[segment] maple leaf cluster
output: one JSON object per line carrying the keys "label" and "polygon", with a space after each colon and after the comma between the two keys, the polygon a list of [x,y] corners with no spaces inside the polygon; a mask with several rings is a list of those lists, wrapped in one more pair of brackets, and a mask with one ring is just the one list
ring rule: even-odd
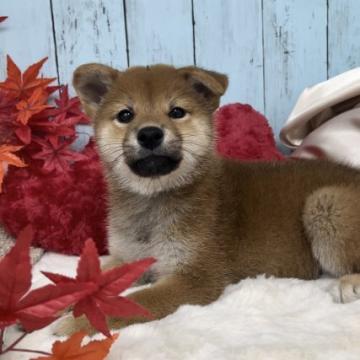
{"label": "maple leaf cluster", "polygon": [[[38,169],[43,173],[62,173],[66,175],[71,169],[72,164],[77,161],[86,159],[85,155],[71,150],[71,145],[76,138],[76,124],[88,124],[89,120],[81,110],[78,97],[69,98],[68,86],[49,86],[56,78],[46,78],[38,76],[47,57],[32,65],[22,73],[11,57],[7,56],[7,79],[0,83],[0,193],[2,181],[7,165],[23,166],[27,165]],[[51,96],[56,90],[59,94],[58,99]],[[8,161],[11,156],[13,162]],[[0,20],[6,20],[4,16]]]}
{"label": "maple leaf cluster", "polygon": [[87,240],[78,264],[77,275],[74,279],[58,274],[43,272],[54,283],[29,291],[31,284],[30,246],[34,233],[31,226],[27,226],[20,234],[15,244],[8,254],[0,260],[0,355],[12,350],[17,351],[14,347],[19,341],[3,350],[2,338],[6,327],[19,323],[27,332],[32,331],[45,327],[54,321],[64,309],[72,305],[74,317],[85,314],[92,326],[108,337],[108,342],[93,342],[83,347],[79,346],[85,334],[79,333],[63,343],[56,342],[53,347],[53,356],[40,359],[103,359],[115,337],[111,335],[106,322],[106,315],[126,318],[137,316],[148,317],[152,316],[148,311],[129,299],[119,295],[144,273],[156,261],[151,258],[144,259],[101,272],[98,254],[94,243],[91,239]]}

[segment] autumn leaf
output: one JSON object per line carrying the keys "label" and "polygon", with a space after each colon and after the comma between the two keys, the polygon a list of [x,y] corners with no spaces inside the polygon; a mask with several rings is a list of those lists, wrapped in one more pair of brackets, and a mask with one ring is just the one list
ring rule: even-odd
{"label": "autumn leaf", "polygon": [[15,244],[8,254],[3,257],[0,262],[0,330],[18,322],[28,331],[39,329],[53,322],[60,311],[72,304],[77,302],[86,295],[94,291],[94,285],[90,283],[49,285],[28,292],[31,285],[31,268],[29,252],[31,243],[34,235],[32,228],[28,225],[19,235]]}
{"label": "autumn leaf", "polygon": [[14,122],[12,118],[12,117],[5,115],[0,113],[0,144],[6,145],[12,144],[16,144],[17,142],[17,138],[15,134],[14,133]]}
{"label": "autumn leaf", "polygon": [[28,99],[22,100],[16,104],[16,108],[18,111],[17,117],[17,121],[26,126],[30,118],[34,115],[39,113],[45,109],[49,108],[50,106],[46,104],[48,97],[47,93],[41,88],[36,88],[33,93]]}
{"label": "autumn leaf", "polygon": [[49,116],[55,116],[62,115],[66,118],[70,117],[77,118],[77,123],[84,124],[88,124],[90,121],[88,117],[83,113],[81,109],[81,105],[80,101],[78,97],[69,98],[68,87],[67,85],[65,86],[61,86],[59,90],[59,98],[55,100],[56,107],[55,107],[48,111]]}
{"label": "autumn leaf", "polygon": [[75,279],[60,275],[51,273],[43,272],[50,280],[57,284],[67,283],[79,285],[90,282],[96,285],[96,290],[79,301],[74,305],[73,312],[75,317],[85,314],[92,326],[105,335],[109,337],[110,333],[106,321],[106,315],[127,318],[136,316],[151,317],[151,314],[145,309],[131,300],[118,295],[126,289],[146,271],[156,260],[152,258],[147,258],[102,272],[100,269],[100,263],[95,245],[93,241],[89,239],[86,242],[78,264],[77,275]]}
{"label": "autumn leaf", "polygon": [[14,107],[16,103],[16,102],[17,101],[7,94],[7,92],[1,89],[0,90],[0,114],[9,115]]}
{"label": "autumn leaf", "polygon": [[12,165],[18,167],[25,167],[26,165],[20,158],[15,155],[14,154],[14,153],[22,148],[21,146],[3,145],[1,145],[0,148],[0,194],[2,190],[3,177],[4,179],[6,169],[8,165]]}
{"label": "autumn leaf", "polygon": [[61,86],[59,90],[60,98],[54,100],[56,105],[55,107],[51,107],[32,117],[30,126],[34,133],[41,134],[42,137],[48,140],[51,137],[70,137],[74,138],[76,134],[76,125],[81,124],[88,124],[89,120],[80,108],[80,100],[76,97],[70,98],[68,92],[68,86]]}
{"label": "autumn leaf", "polygon": [[47,112],[46,111],[43,113],[41,113],[41,116],[32,118],[31,123],[31,128],[38,132],[42,133],[44,138],[48,140],[51,137],[60,137],[65,136],[74,138],[76,135],[75,125],[79,124],[82,117],[78,116],[66,117],[66,114],[59,114],[49,121]]}
{"label": "autumn leaf", "polygon": [[31,141],[31,130],[29,126],[20,124],[21,123],[17,123],[15,127],[14,132],[18,138],[22,143],[26,145],[30,143]]}
{"label": "autumn leaf", "polygon": [[40,357],[31,360],[74,360],[72,359],[81,360],[103,360],[108,355],[110,348],[115,340],[118,338],[118,333],[106,339],[102,340],[94,340],[83,346],[81,344],[83,340],[87,333],[81,332],[77,332],[64,342],[57,341],[53,344],[52,351],[52,355],[44,357]]}
{"label": "autumn leaf", "polygon": [[16,116],[17,112],[16,105],[18,101],[10,96],[3,90],[0,89],[0,144],[19,144],[19,139],[22,144],[29,144],[31,141],[31,129],[26,125],[22,124],[16,120]]}
{"label": "autumn leaf", "polygon": [[36,63],[32,65],[22,74],[20,70],[11,58],[10,56],[7,56],[7,78],[4,82],[0,82],[0,88],[8,92],[12,97],[17,98],[22,98],[22,99],[30,97],[35,90],[39,88],[45,90],[48,84],[49,84],[55,80],[55,78],[37,78],[40,70],[47,58],[45,58]]}
{"label": "autumn leaf", "polygon": [[0,16],[0,23],[4,21],[9,17],[6,16]]}
{"label": "autumn leaf", "polygon": [[31,267],[29,254],[29,250],[33,237],[33,229],[29,226],[20,232],[15,245],[5,257],[0,261],[0,329],[11,324],[16,322],[16,318],[11,317],[11,313],[7,314],[4,309],[11,306],[19,300],[28,290],[31,284]]}
{"label": "autumn leaf", "polygon": [[46,173],[50,173],[54,171],[59,173],[66,172],[70,172],[70,165],[72,162],[79,161],[87,159],[85,155],[71,150],[69,147],[73,141],[73,139],[65,140],[61,142],[58,137],[50,137],[46,140],[38,138],[33,140],[42,147],[41,151],[32,156],[35,159],[40,159],[44,161],[43,167],[42,168]]}

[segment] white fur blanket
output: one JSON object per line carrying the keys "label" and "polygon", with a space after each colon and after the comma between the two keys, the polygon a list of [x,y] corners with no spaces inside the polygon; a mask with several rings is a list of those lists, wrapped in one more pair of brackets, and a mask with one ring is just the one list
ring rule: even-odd
{"label": "white fur blanket", "polygon": [[[335,302],[333,298],[336,294],[336,280],[324,279],[313,281],[302,281],[294,279],[266,279],[261,276],[256,279],[247,279],[235,285],[229,286],[219,300],[209,306],[183,306],[175,313],[160,321],[155,321],[147,324],[135,325],[122,330],[119,338],[112,348],[108,360],[129,359],[133,360],[142,359],[150,360],[175,359],[184,360],[189,359],[248,359],[265,360],[330,359],[360,359],[360,301],[344,305]],[[35,267],[33,283],[35,287],[42,285],[47,282],[38,270],[44,270],[74,275],[77,259],[60,255],[46,254]],[[49,351],[53,342],[59,338],[51,336],[51,326],[27,336],[18,346],[24,348],[33,348]],[[23,360],[31,358],[30,354],[8,353],[1,360]],[[6,336],[8,342],[17,335],[17,329],[11,329]]]}

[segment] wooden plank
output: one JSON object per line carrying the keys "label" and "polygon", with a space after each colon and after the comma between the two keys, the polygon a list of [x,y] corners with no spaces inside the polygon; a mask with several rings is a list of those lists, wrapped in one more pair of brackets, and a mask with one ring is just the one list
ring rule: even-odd
{"label": "wooden plank", "polygon": [[26,68],[31,64],[45,57],[49,57],[48,61],[43,67],[42,74],[46,76],[57,77],[55,55],[52,28],[50,4],[48,0],[25,1],[21,0],[12,0],[10,1],[1,1],[0,10],[0,15],[9,16],[7,20],[0,25],[0,79],[4,78],[6,74],[6,56],[8,53],[23,71]]}
{"label": "wooden plank", "polygon": [[158,63],[167,63],[179,66],[193,64],[193,41],[191,0],[158,0],[154,1],[144,0],[127,0],[126,5],[128,32],[130,65],[144,65]]}
{"label": "wooden plank", "polygon": [[327,15],[326,0],[305,1],[301,0],[267,0],[263,2],[264,48],[265,92],[265,112],[275,130],[275,134],[278,134],[294,105],[299,95],[305,88],[323,80],[327,79],[327,48],[326,35]]}
{"label": "wooden plank", "polygon": [[63,84],[71,82],[72,74],[75,68],[83,63],[92,62],[101,62],[119,68],[125,68],[127,64],[125,26],[123,4],[122,0],[53,0],[53,7],[60,80]]}
{"label": "wooden plank", "polygon": [[228,90],[222,100],[222,104],[233,102],[249,103],[259,111],[264,112],[263,85],[263,63],[262,30],[261,0],[227,0],[226,2],[209,0],[194,0],[195,36],[195,49],[197,65],[225,73],[229,76],[230,82]]}
{"label": "wooden plank", "polygon": [[360,43],[359,39],[360,35],[360,23],[359,19],[360,13],[360,0],[329,0],[328,17],[328,76],[331,77],[350,69],[360,66]]}

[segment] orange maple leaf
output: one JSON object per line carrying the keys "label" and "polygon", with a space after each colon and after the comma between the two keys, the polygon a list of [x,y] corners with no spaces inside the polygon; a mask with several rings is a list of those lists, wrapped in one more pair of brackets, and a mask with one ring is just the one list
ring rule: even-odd
{"label": "orange maple leaf", "polygon": [[36,88],[32,95],[27,100],[22,100],[16,104],[16,107],[19,111],[17,115],[17,121],[24,125],[26,125],[31,117],[45,109],[51,107],[45,104],[49,95],[41,88]]}
{"label": "orange maple leaf", "polygon": [[6,169],[8,165],[13,165],[19,167],[25,167],[26,165],[20,158],[13,154],[15,152],[21,149],[22,147],[23,146],[1,145],[0,148],[0,194],[2,190],[2,184]]}
{"label": "orange maple leaf", "polygon": [[35,89],[40,88],[44,90],[55,78],[37,78],[37,77],[42,66],[48,58],[45,58],[36,63],[32,65],[22,74],[20,70],[11,58],[10,56],[7,56],[7,78],[4,82],[0,82],[0,87],[16,98],[20,97],[23,98],[29,97]]}
{"label": "orange maple leaf", "polygon": [[98,340],[92,341],[82,347],[81,344],[87,333],[81,332],[77,332],[71,336],[68,340],[62,342],[57,340],[53,345],[52,350],[52,355],[44,357],[39,357],[33,360],[78,360],[102,360],[108,355],[110,348],[114,341],[118,338],[118,334],[112,336],[103,340]]}

